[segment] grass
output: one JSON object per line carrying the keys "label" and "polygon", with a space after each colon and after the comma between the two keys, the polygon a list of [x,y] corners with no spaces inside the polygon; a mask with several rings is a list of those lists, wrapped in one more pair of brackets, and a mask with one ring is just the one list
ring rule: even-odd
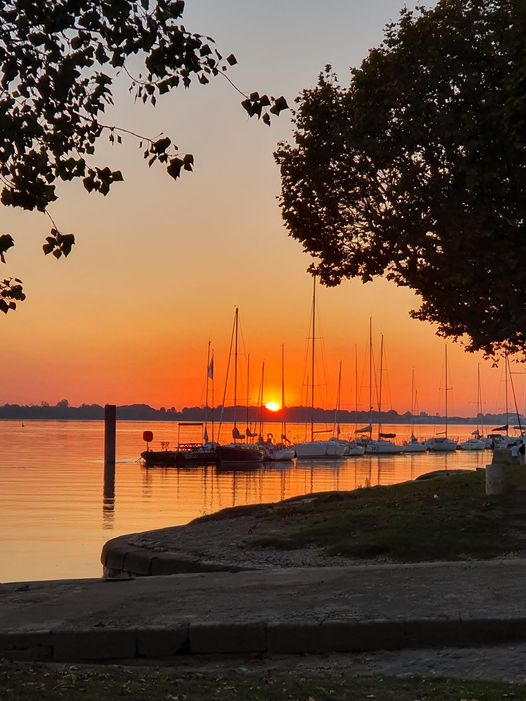
{"label": "grass", "polygon": [[363,701],[370,699],[385,701],[500,701],[504,699],[525,700],[526,688],[506,683],[433,679],[404,679],[380,677],[349,677],[338,675],[297,676],[293,674],[217,674],[181,673],[169,668],[76,665],[70,666],[0,662],[0,698],[5,701],[113,701],[118,698],[133,701],[215,701],[276,701],[280,700],[305,701]]}
{"label": "grass", "polygon": [[[258,534],[264,528],[266,532],[240,546],[281,549],[290,549],[312,546],[323,547],[329,554],[357,558],[381,558],[399,562],[493,558],[526,550],[526,514],[524,492],[517,491],[506,495],[485,496],[484,471],[463,473],[446,478],[361,489],[351,492],[321,493],[303,502],[300,498],[285,501],[258,512]],[[236,511],[242,515],[242,507]]]}

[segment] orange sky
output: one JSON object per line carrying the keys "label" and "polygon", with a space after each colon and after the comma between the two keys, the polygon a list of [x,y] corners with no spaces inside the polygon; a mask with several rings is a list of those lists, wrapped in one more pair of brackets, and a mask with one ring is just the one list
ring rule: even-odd
{"label": "orange sky", "polygon": [[[101,144],[100,156],[123,170],[126,182],[117,184],[107,198],[85,192],[79,183],[64,184],[52,213],[63,231],[76,233],[77,244],[67,261],[45,258],[40,248],[50,225],[43,215],[2,208],[2,232],[14,234],[17,243],[1,273],[23,278],[29,299],[0,321],[0,402],[53,403],[65,397],[73,404],[146,402],[154,406],[179,407],[202,403],[208,338],[212,339],[216,354],[216,398],[221,396],[234,305],[239,305],[246,350],[252,356],[254,400],[261,361],[266,360],[267,401],[279,399],[281,343],[286,345],[288,404],[300,402],[310,313],[311,281],[305,272],[310,260],[284,231],[278,207],[279,177],[272,154],[278,140],[290,137],[290,116],[284,114],[271,129],[246,118],[235,92],[220,78],[209,87],[198,86],[160,99],[157,109],[134,106],[123,81],[115,109],[108,121],[153,136],[163,131],[196,159],[195,172],[175,184],[160,167],[148,170],[133,139],[126,138],[120,148]],[[324,65],[330,61],[345,81],[348,66],[359,64],[368,48],[380,42],[382,26],[398,14],[402,0],[332,0],[330,7],[304,0],[217,3],[212,0],[188,0],[185,24],[191,29],[211,34],[226,52],[234,51],[240,63],[230,73],[241,88],[285,95],[291,104],[301,89],[312,85]],[[380,281],[364,286],[356,281],[319,292],[319,315],[326,361],[321,362],[319,405],[334,404],[338,362],[343,360],[343,404],[354,408],[354,345],[358,345],[360,408],[366,408],[368,391],[366,374],[368,319],[373,316],[376,352],[383,331],[386,357],[384,407],[405,411],[410,407],[410,369],[414,367],[420,410],[443,412],[443,344],[430,326],[409,319],[408,311],[418,303],[409,292]],[[474,414],[478,358],[464,353],[459,345],[450,345],[450,414]],[[481,371],[485,411],[504,410],[503,373],[484,362]],[[518,403],[524,406],[524,379],[515,376]]]}

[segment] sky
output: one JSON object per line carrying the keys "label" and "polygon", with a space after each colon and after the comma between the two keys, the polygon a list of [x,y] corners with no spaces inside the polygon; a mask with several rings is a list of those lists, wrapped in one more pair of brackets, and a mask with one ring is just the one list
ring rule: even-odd
{"label": "sky", "polygon": [[[215,353],[215,398],[222,398],[234,306],[239,306],[241,334],[240,402],[246,401],[246,365],[250,354],[250,399],[255,403],[261,367],[265,361],[265,401],[280,401],[281,345],[285,346],[286,404],[300,404],[305,394],[312,279],[306,272],[311,259],[287,233],[278,211],[279,172],[272,156],[278,142],[292,138],[290,112],[284,112],[271,128],[248,118],[235,91],[220,77],[209,86],[196,85],[159,98],[156,108],[134,104],[124,79],[118,82],[115,109],[107,115],[107,122],[153,137],[164,132],[182,151],[195,154],[195,170],[175,183],[160,166],[148,169],[134,138],[124,138],[120,147],[101,141],[97,160],[122,170],[126,181],[116,184],[108,197],[86,193],[80,182],[60,185],[59,200],[49,209],[62,231],[75,233],[77,243],[67,261],[44,257],[41,247],[50,225],[44,215],[2,207],[2,233],[11,233],[17,241],[0,273],[23,278],[28,299],[0,320],[0,403],[54,403],[65,398],[71,403],[138,403],[179,408],[203,404],[208,340]],[[224,55],[234,52],[239,62],[228,74],[242,90],[285,96],[291,106],[301,90],[313,86],[325,64],[330,63],[345,84],[351,67],[360,65],[368,50],[381,42],[384,25],[397,17],[404,4],[401,0],[329,0],[326,4],[309,0],[187,0],[184,23],[189,30],[212,36]],[[316,405],[334,406],[339,361],[342,365],[342,407],[368,409],[368,319],[373,318],[373,342],[378,366],[380,338],[384,338],[383,406],[402,412],[410,410],[412,369],[418,394],[418,411],[444,413],[444,340],[437,337],[433,326],[410,319],[409,311],[419,305],[413,294],[381,279],[367,285],[351,280],[336,288],[318,290],[319,352],[316,367]],[[504,411],[504,374],[480,356],[465,353],[460,344],[448,343],[450,414],[475,415],[479,363],[484,411]],[[514,379],[518,405],[524,407],[525,383],[520,366]],[[233,400],[233,389],[227,388],[227,404]]]}

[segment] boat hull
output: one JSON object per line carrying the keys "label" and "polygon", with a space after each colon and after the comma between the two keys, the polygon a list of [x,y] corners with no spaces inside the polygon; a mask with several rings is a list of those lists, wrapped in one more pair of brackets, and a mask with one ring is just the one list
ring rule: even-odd
{"label": "boat hull", "polygon": [[189,451],[145,451],[141,453],[141,458],[143,459],[146,466],[178,466],[188,464],[197,464],[202,465],[215,464],[217,461],[217,454],[215,449],[207,451],[200,449]]}
{"label": "boat hull", "polygon": [[421,454],[427,452],[427,448],[425,444],[421,443],[408,443],[401,446],[401,453]]}
{"label": "boat hull", "polygon": [[301,443],[295,445],[296,458],[300,459],[331,459],[345,457],[345,453],[346,447],[344,443],[328,440],[330,441],[317,441]]}
{"label": "boat hull", "polygon": [[429,452],[452,452],[456,451],[457,446],[456,442],[445,438],[434,438],[426,442],[426,445]]}
{"label": "boat hull", "polygon": [[366,446],[365,453],[370,455],[389,454],[399,454],[401,451],[401,447],[392,443],[388,441],[370,441]]}
{"label": "boat hull", "polygon": [[259,463],[263,460],[264,454],[260,449],[250,446],[236,445],[219,446],[216,451],[217,455],[217,460],[219,464],[232,463],[232,464],[245,463]]}

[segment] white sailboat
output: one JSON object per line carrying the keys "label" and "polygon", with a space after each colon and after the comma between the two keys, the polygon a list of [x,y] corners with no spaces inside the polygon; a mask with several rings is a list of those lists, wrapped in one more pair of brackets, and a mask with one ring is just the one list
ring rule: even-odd
{"label": "white sailboat", "polygon": [[414,387],[414,369],[413,367],[411,378],[411,435],[409,441],[404,442],[401,448],[401,453],[421,454],[426,452],[427,450],[425,443],[419,441],[414,434],[414,417],[416,409],[416,391]]}
{"label": "white sailboat", "polygon": [[448,438],[448,392],[451,388],[448,387],[448,367],[447,344],[445,347],[445,386],[444,390],[445,394],[445,429],[442,435],[438,435],[426,441],[426,447],[431,452],[452,452],[456,450],[457,446],[457,442]]}
{"label": "white sailboat", "polygon": [[[294,447],[286,444],[288,440],[286,433],[285,409],[284,366],[284,346],[282,343],[281,366],[281,406],[282,414],[281,441],[278,443],[274,443],[274,436],[269,432],[263,440],[263,429],[260,430],[260,439],[259,446],[264,450],[264,460],[270,462],[290,462],[294,460],[296,454]],[[262,373],[261,392],[261,403],[263,402],[264,390],[264,376]]]}
{"label": "white sailboat", "polygon": [[345,445],[341,444],[337,441],[325,440],[315,440],[314,419],[315,397],[315,340],[316,318],[316,276],[313,276],[312,317],[311,358],[311,420],[310,441],[304,441],[295,445],[296,458],[301,459],[322,459],[344,457],[345,453]]}
{"label": "white sailboat", "polygon": [[[388,438],[395,437],[394,434],[388,434],[382,433],[381,417],[382,403],[382,384],[383,362],[383,335],[381,336],[380,357],[380,361],[378,403],[378,436],[377,440],[369,440],[365,448],[365,453],[375,455],[400,454],[401,447],[391,442]],[[372,326],[370,323],[370,363],[372,368]],[[372,376],[372,370],[369,375]],[[371,432],[372,430],[372,422],[371,424]]]}
{"label": "white sailboat", "polygon": [[341,408],[341,390],[342,368],[342,364],[340,360],[339,368],[334,421],[334,436],[328,441],[337,442],[344,446],[345,451],[344,455],[349,457],[362,456],[365,452],[365,447],[355,441],[351,441],[340,438],[340,432],[339,415]]}
{"label": "white sailboat", "polygon": [[[486,449],[486,441],[482,438],[482,434],[478,425],[476,430],[472,432],[471,437],[465,441],[461,442],[458,447],[462,450],[467,451],[480,451]],[[477,403],[476,405],[477,417],[478,422],[482,414],[481,401],[480,369],[480,364],[477,367]]]}

